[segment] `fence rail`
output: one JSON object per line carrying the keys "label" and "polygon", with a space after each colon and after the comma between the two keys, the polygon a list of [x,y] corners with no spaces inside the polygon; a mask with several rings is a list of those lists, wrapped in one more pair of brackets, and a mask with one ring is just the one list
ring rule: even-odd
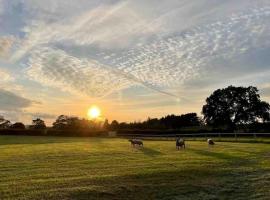
{"label": "fence rail", "polygon": [[205,133],[187,134],[143,134],[137,133],[131,134],[117,133],[117,136],[122,137],[131,138],[135,137],[142,138],[170,138],[172,139],[177,137],[196,138],[202,138],[213,137],[226,138],[230,137],[231,138],[239,138],[250,137],[254,138],[261,137],[269,137],[270,139],[270,133]]}

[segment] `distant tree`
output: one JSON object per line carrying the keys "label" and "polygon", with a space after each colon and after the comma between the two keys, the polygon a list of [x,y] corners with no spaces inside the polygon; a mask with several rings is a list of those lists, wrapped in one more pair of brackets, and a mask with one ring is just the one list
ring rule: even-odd
{"label": "distant tree", "polygon": [[74,129],[79,130],[77,129],[90,130],[100,130],[103,126],[103,122],[97,120],[93,120],[81,119],[77,117],[72,116],[60,115],[53,124],[53,128],[58,129]]}
{"label": "distant tree", "polygon": [[115,130],[119,128],[119,124],[118,121],[114,120],[111,122],[110,128],[113,130]]}
{"label": "distant tree", "polygon": [[2,116],[0,116],[0,128],[2,129],[9,128],[11,126],[11,122],[8,120],[7,120]]}
{"label": "distant tree", "polygon": [[180,116],[180,120],[182,124],[182,126],[186,127],[193,126],[200,126],[201,124],[201,118],[197,116],[197,113],[186,113],[188,114],[184,114]]}
{"label": "distant tree", "polygon": [[76,117],[68,116],[64,115],[60,115],[53,124],[53,128],[60,129],[72,128],[76,128],[78,123],[76,122],[78,122],[78,118]]}
{"label": "distant tree", "polygon": [[206,99],[206,103],[202,109],[202,113],[207,124],[217,126],[226,126],[234,129],[237,124],[248,124],[260,121],[269,121],[270,117],[269,113],[270,105],[266,102],[260,100],[260,96],[256,87],[238,87],[230,86],[223,89],[219,89],[215,91]]}
{"label": "distant tree", "polygon": [[173,115],[169,115],[160,119],[160,123],[164,125],[167,128],[177,129],[178,128],[194,126],[199,126],[201,123],[200,119],[197,115],[196,113],[188,113],[179,116]]}
{"label": "distant tree", "polygon": [[105,119],[104,123],[103,124],[103,128],[107,130],[111,127],[110,126],[108,119]]}
{"label": "distant tree", "polygon": [[142,128],[147,129],[157,129],[164,128],[159,119],[157,118],[152,118],[148,117],[148,118],[144,123],[143,121],[143,125]]}
{"label": "distant tree", "polygon": [[12,124],[10,128],[15,129],[25,129],[25,125],[24,124],[20,122],[15,122],[17,123]]}
{"label": "distant tree", "polygon": [[46,128],[46,124],[45,123],[42,119],[38,118],[33,120],[32,119],[32,123],[31,128],[36,129],[45,129]]}
{"label": "distant tree", "polygon": [[110,129],[114,130],[121,129],[179,129],[183,127],[198,126],[202,125],[202,121],[200,117],[198,117],[196,113],[186,113],[188,114],[178,115],[170,115],[160,118],[161,119],[155,118],[149,118],[145,121],[137,121],[129,123],[123,122],[119,123],[115,120],[113,120],[110,126]]}
{"label": "distant tree", "polygon": [[[118,129],[127,129],[130,128],[130,124],[126,123],[126,122],[122,122],[118,124]],[[117,127],[117,126],[116,126]],[[117,128],[116,129],[117,129]]]}

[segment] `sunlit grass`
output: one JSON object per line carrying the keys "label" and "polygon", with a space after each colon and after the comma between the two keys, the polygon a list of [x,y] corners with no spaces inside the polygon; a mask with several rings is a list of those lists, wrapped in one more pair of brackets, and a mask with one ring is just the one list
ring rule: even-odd
{"label": "sunlit grass", "polygon": [[176,151],[174,141],[144,141],[144,149],[133,149],[126,139],[94,138],[32,137],[0,136],[0,199],[267,199],[270,195],[269,187],[270,181],[270,144],[218,142],[214,147],[209,147],[204,141],[188,141],[186,150]]}

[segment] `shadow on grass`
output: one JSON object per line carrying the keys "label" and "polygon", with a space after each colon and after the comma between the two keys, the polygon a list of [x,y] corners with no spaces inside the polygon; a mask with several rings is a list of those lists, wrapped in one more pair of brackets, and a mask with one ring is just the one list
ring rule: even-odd
{"label": "shadow on grass", "polygon": [[[124,176],[109,178],[95,180],[91,185],[100,186],[99,188],[91,189],[84,188],[69,192],[68,194],[68,199],[148,199],[195,199],[249,199],[255,192],[252,187],[247,187],[251,181],[241,174],[231,175],[235,172],[227,171],[217,170],[206,168],[202,169],[180,170],[165,172],[159,172],[148,174],[143,174],[135,176]],[[88,186],[85,182],[84,186]]]}
{"label": "shadow on grass", "polygon": [[[230,164],[228,168],[218,165],[208,165],[203,163],[191,168],[187,166],[176,169],[168,168],[161,171],[155,170],[148,171],[138,168],[136,174],[113,176],[113,170],[111,175],[96,177],[86,176],[69,179],[68,176],[57,181],[49,182],[38,182],[38,184],[23,185],[17,184],[15,192],[10,193],[18,199],[49,199],[53,200],[62,199],[75,199],[79,200],[96,199],[103,200],[108,199],[113,200],[132,199],[159,199],[163,200],[180,199],[188,199],[192,200],[203,199],[207,200],[219,199],[223,200],[228,199],[240,200],[247,199],[257,199],[253,196],[260,195],[261,199],[266,199],[270,192],[267,187],[258,192],[254,185],[261,183],[270,184],[270,179],[265,176],[266,171],[259,169],[255,171],[244,166],[240,170],[235,168]],[[22,193],[16,194],[17,191],[23,191]],[[215,158],[218,154],[212,154]],[[127,170],[128,168],[118,170]],[[226,160],[229,157],[225,156]]]}
{"label": "shadow on grass", "polygon": [[218,152],[214,152],[214,148],[211,149],[211,151],[201,150],[190,148],[189,149],[189,150],[195,153],[200,155],[205,156],[213,157],[213,158],[225,160],[234,162],[237,161],[249,161],[243,158],[238,156],[232,155],[225,153]]}
{"label": "shadow on grass", "polygon": [[243,149],[240,145],[239,149],[238,147],[234,145],[222,144],[217,144],[221,147],[226,148],[231,150],[232,148],[233,150],[234,151],[242,153],[252,155],[250,156],[258,155],[259,152],[254,151],[254,148],[256,148],[256,146],[251,147],[247,148],[246,149],[248,150],[243,150]]}
{"label": "shadow on grass", "polygon": [[162,155],[162,153],[161,152],[147,147],[142,147],[144,148],[138,148],[138,150],[139,150],[145,154],[145,155],[153,157],[155,156]]}

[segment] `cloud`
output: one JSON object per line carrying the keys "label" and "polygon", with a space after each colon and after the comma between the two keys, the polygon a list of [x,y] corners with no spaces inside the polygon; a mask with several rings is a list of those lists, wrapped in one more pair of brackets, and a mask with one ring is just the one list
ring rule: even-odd
{"label": "cloud", "polygon": [[0,0],[0,17],[4,10],[3,7],[3,0]]}
{"label": "cloud", "polygon": [[[269,47],[270,43],[264,40],[270,32],[269,23],[267,19],[270,15],[270,7],[254,8],[247,11],[232,15],[225,19],[193,28],[176,34],[172,36],[157,38],[146,44],[138,44],[132,48],[124,51],[117,51],[110,53],[105,50],[96,54],[94,58],[80,58],[72,55],[68,55],[66,51],[53,48],[36,48],[30,58],[29,67],[27,73],[31,78],[44,84],[54,86],[71,91],[76,91],[94,97],[100,97],[135,84],[139,84],[165,94],[176,96],[163,90],[162,88],[180,86],[193,79],[200,76],[205,71],[207,71],[216,60],[230,60],[237,58],[253,49],[261,49]],[[82,31],[81,27],[89,23],[88,17],[84,17],[80,20],[81,24],[73,25],[81,28],[70,28],[74,31],[79,29],[78,34],[84,34],[76,37],[72,32],[62,30],[63,33],[62,38],[71,40],[76,42],[76,38],[80,38],[84,42],[84,37],[90,30]],[[101,25],[107,17],[105,17],[91,23]],[[59,28],[55,36],[52,28],[51,33],[56,40],[61,41],[61,36],[57,36]],[[109,12],[111,14],[126,4],[120,4]],[[97,16],[101,15],[99,9],[104,9],[103,7],[95,10]],[[245,37],[241,36],[245,33]]]}
{"label": "cloud", "polygon": [[33,102],[30,100],[20,96],[12,92],[1,89],[0,90],[0,110],[3,111],[17,111],[27,107],[31,106]]}
{"label": "cloud", "polygon": [[3,58],[1,59],[6,58],[4,59],[8,58],[11,48],[14,42],[14,38],[11,36],[9,37],[0,37],[0,59]]}
{"label": "cloud", "polygon": [[107,95],[113,91],[122,89],[128,87],[131,83],[127,78],[119,76],[116,71],[99,63],[96,61],[85,59],[82,60],[75,57],[69,55],[65,52],[61,50],[54,50],[46,48],[45,49],[41,49],[34,52],[29,62],[29,67],[27,70],[27,74],[31,79],[42,83],[43,84],[51,86],[55,86],[63,90],[68,91],[74,93],[84,94],[95,97],[101,97]]}
{"label": "cloud", "polygon": [[37,113],[26,112],[23,114],[28,115],[29,115],[33,118],[49,119],[56,119],[57,115],[46,113],[41,113],[37,112]]}
{"label": "cloud", "polygon": [[11,76],[12,75],[5,70],[2,70],[0,67],[0,75],[1,79],[0,80],[0,84],[3,83],[9,83],[14,81],[14,78]]}
{"label": "cloud", "polygon": [[[12,57],[12,60],[16,61],[20,59],[33,49],[41,45],[52,43],[69,43],[79,45],[96,45],[108,48],[113,47],[120,47],[132,44],[136,41],[137,36],[149,36],[153,34],[157,31],[158,27],[153,27],[155,26],[148,27],[149,21],[142,16],[135,12],[126,1],[113,4],[102,4],[93,9],[79,12],[77,16],[70,15],[69,13],[63,16],[54,15],[55,19],[49,22],[43,16],[41,21],[38,17],[22,29],[26,36],[18,44],[18,49]],[[72,3],[69,7],[72,8]]]}
{"label": "cloud", "polygon": [[194,28],[180,33],[175,36],[162,38],[154,41],[146,45],[140,45],[125,52],[108,54],[104,53],[99,54],[99,60],[110,65],[115,66],[127,73],[133,75],[142,81],[154,85],[171,87],[176,85],[180,86],[184,82],[201,75],[202,72],[212,67],[213,61],[218,60],[230,60],[238,57],[253,49],[262,49],[268,47],[270,43],[264,39],[270,34],[269,23],[267,19],[270,15],[270,8],[251,9],[246,13],[241,13],[237,15],[233,15],[226,19]]}

